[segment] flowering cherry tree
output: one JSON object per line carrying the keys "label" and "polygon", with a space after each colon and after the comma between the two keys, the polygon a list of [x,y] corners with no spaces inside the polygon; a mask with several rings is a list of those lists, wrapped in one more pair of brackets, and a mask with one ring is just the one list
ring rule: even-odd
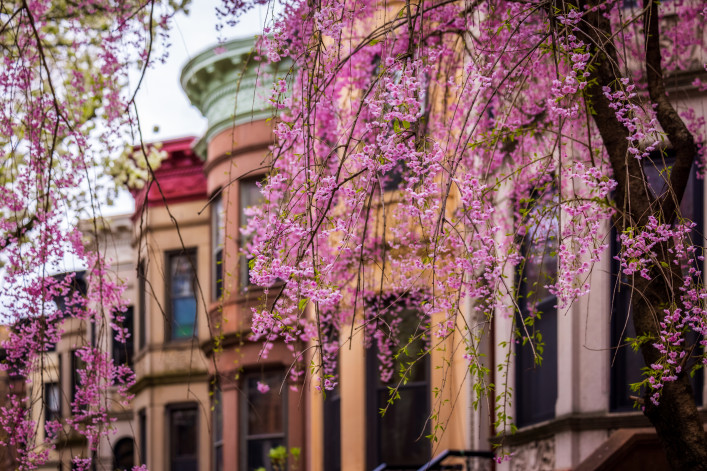
{"label": "flowering cherry tree", "polygon": [[[0,45],[3,53],[0,74],[0,157],[3,169],[0,179],[0,255],[3,265],[1,324],[8,326],[8,338],[1,343],[5,356],[0,366],[16,386],[0,402],[0,450],[15,449],[18,469],[33,469],[44,464],[58,437],[78,434],[86,438],[90,451],[95,451],[102,435],[110,432],[108,390],[116,391],[111,400],[128,401],[127,389],[135,378],[128,366],[115,364],[100,346],[106,343],[99,339],[76,346],[78,386],[71,403],[71,417],[64,420],[47,420],[41,432],[31,410],[49,406],[42,387],[29,387],[45,369],[43,352],[51,351],[60,339],[63,320],[73,318],[94,326],[96,334],[124,341],[122,287],[117,284],[101,254],[85,250],[81,235],[74,227],[78,219],[98,217],[96,178],[92,168],[124,147],[132,115],[132,98],[126,87],[128,67],[138,62],[148,66],[153,38],[157,37],[178,4],[161,5],[151,1],[42,1],[16,0],[0,3]],[[79,291],[75,273],[65,275],[68,256],[86,268],[86,292]],[[73,457],[77,469],[89,469],[90,458]]]}
{"label": "flowering cherry tree", "polygon": [[[340,339],[362,329],[379,351],[382,375],[391,375],[391,352],[407,346],[396,334],[399,317],[412,303],[420,317],[412,337],[427,341],[426,353],[456,329],[466,334],[466,355],[479,392],[488,384],[488,367],[479,361],[479,343],[494,316],[513,316],[519,336],[531,341],[539,354],[543,341],[529,329],[539,312],[532,293],[523,298],[512,276],[549,254],[556,265],[531,289],[556,295],[558,308],[565,309],[592,289],[588,282],[594,264],[606,255],[612,225],[620,236],[621,290],[629,290],[637,344],[647,365],[645,396],[637,399],[655,427],[674,469],[703,469],[707,464],[707,445],[691,389],[687,362],[695,356],[702,367],[704,341],[689,343],[687,333],[705,334],[702,234],[694,234],[694,223],[682,215],[680,205],[693,164],[703,169],[703,121],[668,86],[691,70],[696,72],[692,90],[706,90],[699,78],[705,71],[704,3],[697,1],[519,1],[515,0],[398,2],[324,0],[317,2],[287,1],[259,43],[260,57],[271,62],[291,57],[296,67],[277,82],[271,99],[279,111],[272,150],[272,172],[261,187],[267,203],[256,209],[245,232],[250,234],[251,281],[270,288],[268,307],[254,311],[253,334],[267,345],[282,338],[299,358],[303,341],[313,341],[318,348],[320,388],[331,389],[336,382],[334,363]],[[258,2],[226,2],[222,14],[234,15]],[[646,178],[649,171],[660,174],[664,188],[654,188]],[[502,431],[512,419],[500,408],[495,422]],[[493,393],[502,401],[508,391],[498,387]],[[546,248],[528,252],[527,246]]]}
{"label": "flowering cherry tree", "polygon": [[[705,73],[704,23],[707,11],[701,1],[533,0],[356,2],[284,0],[258,46],[261,60],[293,59],[294,69],[278,80],[271,99],[278,110],[270,173],[262,188],[266,201],[247,223],[252,281],[269,289],[269,307],[253,313],[253,335],[267,346],[283,338],[299,359],[304,341],[318,347],[320,387],[328,390],[336,384],[335,364],[340,337],[361,330],[380,353],[381,375],[393,376],[395,352],[417,342],[415,350],[424,353],[457,329],[464,331],[466,357],[479,390],[506,398],[504,389],[488,390],[488,366],[479,361],[479,344],[495,315],[517,318],[517,331],[540,349],[543,341],[529,332],[537,312],[532,295],[521,300],[512,275],[549,251],[558,259],[557,271],[533,288],[553,293],[561,310],[588,292],[592,267],[606,252],[612,223],[620,236],[619,262],[630,298],[638,345],[648,368],[646,396],[639,399],[665,446],[669,462],[676,469],[704,469],[707,465],[707,445],[689,384],[688,358],[701,356],[703,344],[689,344],[687,333],[705,334],[704,289],[701,280],[703,246],[692,222],[681,215],[680,205],[693,164],[702,169],[703,119],[669,93],[669,85],[693,70]],[[111,326],[97,331],[122,338],[120,288],[110,281],[102,258],[85,250],[77,232],[64,223],[66,214],[94,213],[93,185],[86,197],[75,189],[89,181],[92,162],[120,147],[132,99],[124,90],[126,66],[136,58],[149,63],[152,39],[179,5],[98,0],[55,2],[21,0],[0,5],[0,43],[4,49],[0,75],[2,160],[0,247],[5,266],[3,323],[12,325],[2,369],[15,377],[30,378],[40,367],[41,355],[60,339],[60,321],[68,316]],[[55,434],[76,430],[95,448],[109,420],[102,397],[108,385],[130,386],[133,374],[87,343],[77,354],[85,363],[69,422],[49,422],[41,435],[28,411],[31,403],[45,401],[35,387],[35,397],[10,394],[0,415],[0,445],[17,447],[20,469],[30,469],[44,462]],[[67,252],[84,261],[89,269],[86,297],[71,292],[72,277],[53,277]],[[231,22],[262,0],[225,0],[218,12]],[[657,191],[646,182],[649,169],[658,171],[666,187]],[[495,425],[502,431],[513,418],[499,411]],[[403,324],[412,311],[419,315],[416,325]],[[705,91],[698,73],[691,87]],[[675,155],[670,166],[664,161],[667,148]],[[545,245],[546,251],[528,251],[524,247]],[[76,464],[85,469],[89,461],[76,458]],[[51,301],[64,297],[61,310]]]}

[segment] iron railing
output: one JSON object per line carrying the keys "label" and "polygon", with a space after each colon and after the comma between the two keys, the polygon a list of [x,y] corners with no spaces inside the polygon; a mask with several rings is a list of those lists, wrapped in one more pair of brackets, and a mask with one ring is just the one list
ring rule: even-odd
{"label": "iron railing", "polygon": [[459,450],[445,450],[429,462],[418,468],[408,466],[380,464],[372,471],[480,471],[490,469],[494,455],[491,451]]}

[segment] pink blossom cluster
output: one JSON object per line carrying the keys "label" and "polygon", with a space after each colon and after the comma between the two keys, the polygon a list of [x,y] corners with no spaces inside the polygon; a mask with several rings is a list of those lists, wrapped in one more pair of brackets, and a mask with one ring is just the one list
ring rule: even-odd
{"label": "pink blossom cluster", "polygon": [[[442,338],[455,332],[461,299],[471,298],[474,311],[489,316],[509,312],[505,276],[524,260],[515,237],[529,231],[557,240],[558,279],[546,286],[564,307],[589,291],[588,275],[607,248],[607,233],[613,211],[609,199],[616,184],[603,154],[586,142],[601,142],[596,129],[588,124],[586,107],[580,105],[589,82],[591,58],[588,45],[576,34],[584,13],[570,8],[552,18],[561,25],[548,35],[545,14],[514,1],[479,7],[478,17],[460,14],[459,4],[430,5],[428,21],[412,26],[392,11],[388,30],[374,21],[378,5],[370,1],[347,5],[335,0],[316,5],[290,1],[261,42],[270,61],[289,56],[297,65],[290,83],[277,82],[274,94],[283,110],[275,130],[277,144],[273,146],[273,171],[262,190],[268,203],[257,209],[247,229],[253,241],[248,250],[254,257],[252,282],[283,290],[272,308],[254,312],[253,333],[270,344],[282,338],[288,345],[319,338],[327,378],[333,371],[329,360],[339,348],[338,335],[331,335],[349,322],[361,323],[378,350],[384,378],[390,378],[390,346],[379,322],[368,321],[365,299],[377,293],[428,292],[429,300],[423,316],[442,320],[431,328]],[[630,144],[640,158],[651,152],[658,134],[652,111],[640,108],[635,84],[642,79],[640,70],[604,92],[630,135]],[[552,182],[558,196],[542,203],[529,224],[517,226],[532,194]],[[620,7],[614,1],[601,6],[604,14],[615,22]],[[458,34],[472,30],[474,40],[459,48]],[[516,218],[508,219],[503,201],[511,201]],[[636,34],[630,22],[621,33],[626,38]],[[307,306],[319,317],[316,330]],[[400,320],[392,319],[387,327],[394,331]],[[546,60],[554,53],[559,61]]]}
{"label": "pink blossom cluster", "polygon": [[573,167],[563,169],[562,190],[563,201],[561,205],[562,217],[561,240],[558,247],[559,267],[556,284],[547,288],[558,297],[558,307],[564,308],[590,291],[589,276],[593,267],[601,258],[608,246],[608,242],[604,236],[614,211],[607,203],[616,184],[606,167],[586,167],[582,162],[576,162]]}
{"label": "pink blossom cluster", "polygon": [[[628,134],[629,156],[645,160],[665,137],[656,123],[653,107],[646,102],[642,24],[622,2],[608,1],[582,11],[565,4],[549,12],[534,3],[501,0],[476,4],[468,11],[463,4],[443,2],[387,6],[368,0],[353,3],[331,0],[317,3],[287,0],[260,41],[258,53],[272,62],[290,58],[295,65],[286,79],[277,79],[271,97],[277,111],[271,173],[261,188],[266,202],[254,210],[245,231],[250,242],[245,251],[253,257],[250,281],[267,288],[267,306],[253,311],[253,337],[264,341],[264,355],[277,342],[284,342],[300,362],[307,342],[318,350],[311,356],[321,389],[336,387],[336,358],[341,345],[358,337],[377,354],[382,381],[394,378],[397,333],[413,314],[435,342],[461,332],[471,371],[485,373],[468,329],[481,319],[515,315],[518,287],[512,277],[522,266],[547,264],[549,275],[539,288],[557,297],[558,307],[566,307],[590,291],[589,280],[596,263],[606,254],[615,207],[612,198],[617,185],[597,128],[589,94],[598,91],[592,77],[598,61],[582,28],[588,14],[598,12],[611,22],[617,47],[616,80],[601,91]],[[695,0],[679,0],[674,6],[683,23],[672,22],[666,12],[663,38],[682,53],[666,52],[665,71],[681,70],[704,45],[699,34],[701,5]],[[652,240],[686,241],[687,225],[652,224],[623,238],[622,267],[637,275],[650,274]],[[696,286],[686,272],[686,290],[681,302],[702,306]],[[703,124],[690,110],[679,110],[700,143]],[[413,294],[423,297],[404,308],[390,301]],[[700,313],[694,311],[691,329],[701,329]],[[686,262],[687,245],[672,257]],[[509,418],[498,411],[497,423],[501,429]]]}
{"label": "pink blossom cluster", "polygon": [[[657,255],[653,249],[658,244],[675,239],[675,247],[668,250],[676,252],[675,257],[686,258],[686,249],[681,242],[688,236],[691,228],[695,227],[694,223],[682,225],[661,224],[654,216],[649,216],[647,226],[643,228],[636,228],[630,227],[619,236],[621,243],[621,254],[616,258],[620,259],[622,274],[629,276],[637,274],[646,279],[651,279],[650,271],[655,263]],[[676,258],[675,263],[680,261]],[[689,248],[694,250],[694,246]]]}
{"label": "pink blossom cluster", "polygon": [[[4,410],[0,417],[0,446],[15,447],[18,470],[34,469],[46,463],[59,435],[77,434],[86,438],[92,450],[111,431],[109,413],[112,402],[123,403],[131,398],[127,391],[135,377],[125,366],[118,366],[84,339],[74,347],[83,365],[77,373],[80,379],[72,408],[73,416],[44,424],[43,430],[33,417],[39,416],[33,408],[46,406],[40,381],[52,368],[50,351],[60,342],[66,321],[96,326],[95,332],[125,341],[126,331],[120,326],[124,304],[120,297],[123,290],[100,253],[86,251],[81,234],[72,227],[79,220],[97,216],[100,193],[94,171],[107,156],[118,154],[125,145],[125,132],[132,121],[130,109],[131,91],[126,88],[129,67],[139,61],[147,65],[151,39],[158,40],[172,12],[167,8],[156,11],[153,2],[89,0],[74,2],[39,1],[10,2],[3,5],[3,55],[0,70],[0,154],[4,167],[0,196],[0,248],[4,265],[1,322],[7,329],[7,338],[1,342],[6,356],[0,367],[14,384],[24,384],[24,388],[12,388],[0,401]],[[75,266],[85,266],[85,291],[67,261],[73,258]],[[74,458],[74,465],[88,470],[90,459]],[[104,339],[94,338],[95,345],[101,345]]]}

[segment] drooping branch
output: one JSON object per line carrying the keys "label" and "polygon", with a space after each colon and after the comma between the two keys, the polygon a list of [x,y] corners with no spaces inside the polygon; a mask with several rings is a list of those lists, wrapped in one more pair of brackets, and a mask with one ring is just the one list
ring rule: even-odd
{"label": "drooping branch", "polygon": [[602,138],[617,183],[616,194],[617,206],[624,218],[621,227],[645,224],[650,212],[652,197],[646,185],[643,171],[639,160],[629,154],[629,132],[618,119],[603,91],[604,86],[614,90],[620,77],[618,55],[614,44],[610,20],[597,8],[597,3],[581,1],[577,6],[583,11],[587,7],[589,11],[584,15],[580,28],[591,48],[594,65],[589,80],[597,82],[587,87],[588,98],[594,111],[592,116]]}
{"label": "drooping branch", "polygon": [[668,223],[672,222],[684,194],[695,157],[697,151],[694,138],[677,112],[670,102],[666,92],[661,61],[662,57],[660,42],[660,20],[658,12],[658,2],[651,0],[644,0],[644,24],[647,84],[651,102],[657,105],[655,109],[658,121],[668,137],[676,156],[670,175],[670,183],[666,192],[659,199],[659,209],[663,216],[663,220]]}

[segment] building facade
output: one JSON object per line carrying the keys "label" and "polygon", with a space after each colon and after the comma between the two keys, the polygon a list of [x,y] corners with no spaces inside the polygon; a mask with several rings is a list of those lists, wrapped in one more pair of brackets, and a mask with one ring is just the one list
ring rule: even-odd
{"label": "building facade", "polygon": [[[195,57],[183,69],[181,82],[190,100],[208,118],[208,130],[194,147],[203,159],[210,218],[210,247],[208,262],[212,282],[205,294],[212,335],[203,348],[209,359],[209,374],[215,388],[213,405],[215,422],[212,443],[214,470],[270,468],[269,451],[277,447],[306,450],[306,431],[305,422],[309,405],[308,397],[301,383],[286,382],[286,374],[292,362],[292,355],[282,342],[275,342],[267,357],[263,356],[262,343],[250,341],[251,309],[263,303],[265,294],[262,289],[250,284],[247,261],[240,251],[247,242],[239,230],[247,223],[249,207],[257,205],[261,198],[258,185],[267,172],[269,148],[273,138],[270,120],[272,113],[267,96],[270,87],[255,85],[261,75],[273,78],[288,71],[285,63],[280,69],[264,65],[253,57],[253,39],[226,42],[223,52],[207,51]],[[310,455],[302,452],[298,460],[303,470],[308,468]]]}
{"label": "building facade", "polygon": [[[77,433],[68,421],[73,416],[72,405],[76,397],[77,386],[80,380],[78,370],[82,368],[82,363],[76,352],[80,347],[98,345],[117,364],[133,365],[133,345],[130,339],[125,343],[117,342],[111,334],[103,335],[96,331],[95,323],[72,317],[61,321],[62,339],[38,358],[42,368],[37,369],[27,390],[31,417],[38,427],[37,443],[43,443],[46,437],[53,446],[49,451],[48,459],[40,469],[47,470],[71,470],[73,458],[93,458],[95,469],[131,469],[133,460],[132,408],[121,405],[115,386],[106,396],[110,425],[104,425],[111,430],[97,446],[96,451],[91,451],[84,436]],[[81,222],[80,226],[86,246],[103,254],[110,267],[108,280],[124,284],[124,299],[135,299],[135,257],[132,249],[133,227],[130,217],[126,215]],[[76,293],[85,295],[88,286],[84,270],[54,275],[58,277],[72,276],[71,289]],[[123,326],[132,332],[134,306],[129,304],[124,315]],[[62,428],[52,437],[47,437],[46,423],[57,420]],[[64,309],[63,298],[57,300],[60,309]],[[2,469],[13,469],[9,466]]]}
{"label": "building facade", "polygon": [[[507,441],[515,454],[512,460],[501,465],[499,469],[524,470],[567,469],[669,469],[663,451],[652,426],[634,400],[640,394],[631,390],[630,385],[642,381],[641,369],[644,365],[641,355],[633,351],[626,338],[636,337],[629,313],[630,292],[621,282],[618,263],[614,258],[618,253],[615,231],[606,226],[610,246],[592,272],[590,280],[591,292],[563,312],[553,307],[557,300],[551,296],[541,302],[548,306],[539,326],[546,341],[542,366],[535,366],[529,347],[515,344],[512,373],[507,380],[515,395],[511,406],[519,428]],[[696,223],[691,239],[695,245],[704,247],[705,195],[703,182],[697,175],[698,165],[694,165],[681,206],[682,216]],[[690,107],[703,115],[707,112],[707,95],[692,84],[699,71],[684,71],[671,80],[670,96],[679,112]],[[704,406],[706,393],[703,370],[698,370],[692,380],[695,398],[704,420],[707,416]],[[646,164],[644,168],[649,185],[659,194],[664,190],[663,169]],[[495,318],[495,346],[504,340],[504,335],[510,331],[512,319]],[[664,148],[651,155],[653,163],[664,161],[668,168],[674,157],[670,148]],[[504,354],[501,348],[495,347],[496,359]],[[506,380],[498,373],[493,381]],[[528,266],[529,271],[540,272]]]}
{"label": "building facade", "polygon": [[208,373],[208,361],[200,346],[210,338],[206,304],[210,275],[209,215],[202,210],[207,204],[206,182],[201,161],[192,150],[193,139],[187,138],[164,142],[161,149],[167,156],[156,171],[152,183],[133,193],[136,208],[133,216],[134,246],[137,263],[137,287],[135,295],[135,349],[134,368],[136,380],[131,392],[135,395],[131,405],[134,412],[135,464],[147,464],[148,469],[182,471],[207,471],[210,467],[210,437],[212,432],[210,408],[210,379]]}
{"label": "building facade", "polygon": [[[251,309],[268,302],[272,294],[249,283],[248,261],[241,251],[248,241],[239,229],[248,223],[249,208],[261,202],[258,185],[268,170],[269,148],[273,140],[267,81],[286,75],[289,65],[265,66],[252,56],[253,41],[242,38],[196,56],[185,67],[180,80],[190,100],[209,121],[204,137],[169,140],[161,147],[167,156],[146,187],[133,192],[137,208],[132,218],[110,221],[102,235],[93,235],[114,258],[119,277],[127,279],[134,342],[123,351],[106,344],[113,356],[134,365],[136,377],[130,408],[116,411],[116,434],[100,447],[97,464],[102,470],[143,463],[151,470],[179,471],[274,470],[271,449],[286,457],[290,469],[318,471],[365,471],[375,469],[418,469],[449,449],[465,455],[478,451],[479,458],[467,461],[453,452],[442,463],[468,469],[531,470],[662,469],[667,465],[647,419],[634,406],[629,385],[639,379],[641,361],[625,344],[631,334],[626,293],[618,289],[620,272],[611,260],[618,247],[612,246],[591,274],[592,292],[566,310],[557,312],[555,299],[548,293],[538,300],[544,314],[538,325],[545,339],[544,363],[536,367],[532,352],[516,342],[507,373],[497,367],[505,362],[507,351],[502,345],[514,329],[512,318],[494,317],[491,338],[481,347],[496,384],[507,384],[515,393],[505,406],[519,428],[503,444],[513,452],[513,459],[495,466],[487,457],[498,435],[488,418],[499,404],[493,398],[474,409],[474,389],[463,350],[458,348],[464,331],[461,327],[415,367],[396,404],[384,417],[379,412],[387,402],[390,384],[381,381],[376,349],[366,349],[362,333],[339,345],[338,387],[324,395],[305,379],[286,379],[293,364],[292,351],[276,340],[265,357],[262,342],[250,340]],[[69,320],[63,341],[49,354],[41,385],[49,402],[45,414],[67,414],[66,391],[71,391],[71,349],[92,334]],[[693,175],[681,209],[700,226],[694,233],[702,238],[705,205],[703,183]],[[707,97],[688,81],[671,92],[677,104],[707,111]],[[52,469],[68,463],[62,450],[80,454],[82,445],[65,436],[51,462]],[[707,391],[701,373],[692,380],[698,404],[703,405]],[[532,268],[526,265],[527,273],[509,274],[527,294]],[[462,309],[469,321],[473,315],[473,300],[466,300]],[[542,259],[541,264],[557,267],[557,260]],[[105,234],[110,232],[115,239],[113,249]],[[424,437],[434,432],[438,440],[431,442]]]}
{"label": "building facade", "polygon": [[[514,328],[512,319],[496,316],[492,329],[493,337],[483,348],[496,385],[507,384],[514,396],[505,406],[519,428],[503,444],[514,454],[511,460],[497,465],[497,469],[528,470],[608,469],[668,468],[654,430],[635,404],[630,384],[640,381],[641,359],[626,343],[632,334],[626,288],[620,289],[619,271],[613,258],[618,249],[614,242],[591,274],[591,293],[564,311],[555,309],[556,300],[550,294],[538,300],[545,314],[537,324],[546,342],[542,366],[536,366],[532,352],[520,342],[514,344],[508,372],[500,369],[508,353],[502,346]],[[489,414],[500,404],[491,399],[475,411],[473,387],[462,352],[451,354],[458,339],[451,337],[443,347],[435,350],[401,395],[400,408],[382,417],[378,412],[385,403],[388,386],[377,378],[376,352],[364,348],[364,340],[355,338],[339,351],[339,387],[325,396],[306,383],[300,399],[294,402],[291,391],[281,400],[289,420],[304,424],[304,434],[290,428],[272,443],[302,444],[305,469],[362,471],[377,468],[380,464],[415,469],[446,450],[491,451],[498,432],[490,425]],[[215,288],[214,299],[224,295],[211,314],[223,333],[223,351],[214,352],[218,375],[238,364],[234,387],[242,390],[223,402],[223,434],[215,448],[233,449],[231,457],[223,456],[224,469],[252,469],[249,429],[249,411],[234,397],[240,394],[252,401],[251,390],[259,379],[266,382],[268,370],[278,379],[292,357],[278,345],[268,360],[256,360],[261,346],[247,341],[249,309],[261,293],[247,286],[245,261],[240,254],[240,228],[247,220],[246,206],[258,202],[248,194],[267,163],[267,144],[270,139],[266,108],[247,84],[254,82],[252,69],[237,62],[245,59],[245,42],[231,43],[225,55],[207,52],[188,63],[181,80],[190,99],[209,120],[209,130],[197,147],[204,157],[209,191],[215,203],[212,210],[213,273],[224,273],[223,288]],[[688,70],[672,80],[671,96],[679,110],[689,107],[707,113],[706,94],[691,84],[696,75]],[[681,213],[698,224],[695,243],[703,246],[704,186],[695,173],[690,180]],[[706,393],[703,375],[699,370],[693,379],[696,402],[702,408]],[[661,169],[646,168],[649,184],[659,189]],[[432,445],[422,437],[439,423],[445,427]],[[519,284],[528,283],[527,274],[510,274]],[[467,320],[473,315],[473,299],[466,302]],[[231,95],[239,85],[235,115]],[[557,266],[557,260],[541,259],[541,264]],[[670,148],[664,148],[665,162],[670,165]],[[442,398],[433,390],[446,383]],[[472,466],[489,466],[489,461],[477,460]],[[230,379],[222,378],[223,396]],[[242,102],[251,103],[244,115]],[[519,294],[530,291],[520,286]],[[215,232],[223,225],[225,233]]]}
{"label": "building facade", "polygon": [[[472,407],[465,361],[460,354],[451,356],[437,348],[415,373],[416,379],[401,390],[402,401],[383,419],[378,411],[386,404],[389,384],[379,382],[376,352],[365,350],[363,336],[358,336],[340,352],[339,387],[325,396],[308,383],[285,381],[286,372],[293,366],[293,356],[283,343],[275,342],[265,359],[262,343],[249,341],[251,308],[267,301],[267,293],[249,284],[247,261],[240,252],[246,241],[239,229],[247,223],[248,207],[257,204],[261,197],[256,184],[267,172],[273,112],[267,99],[270,86],[255,81],[261,76],[273,81],[286,75],[289,65],[266,66],[252,59],[253,39],[229,41],[220,52],[207,51],[195,57],[183,69],[181,82],[189,98],[208,120],[208,131],[194,147],[204,160],[211,219],[211,280],[209,316],[213,329],[211,342],[204,345],[204,350],[211,359],[209,373],[218,388],[214,410],[213,462],[215,470],[271,468],[268,450],[280,445],[301,450],[297,463],[298,469],[321,470],[370,470],[383,463],[417,469],[444,449],[469,450],[478,431],[472,424],[479,421]],[[444,421],[445,431],[433,445],[424,436],[438,423]],[[444,380],[450,386],[440,397],[433,388]],[[446,351],[451,352],[460,339],[452,337],[446,341]],[[483,450],[489,451],[489,443],[476,437]],[[269,387],[266,393],[258,392],[258,384]],[[433,411],[440,418],[427,422]]]}

